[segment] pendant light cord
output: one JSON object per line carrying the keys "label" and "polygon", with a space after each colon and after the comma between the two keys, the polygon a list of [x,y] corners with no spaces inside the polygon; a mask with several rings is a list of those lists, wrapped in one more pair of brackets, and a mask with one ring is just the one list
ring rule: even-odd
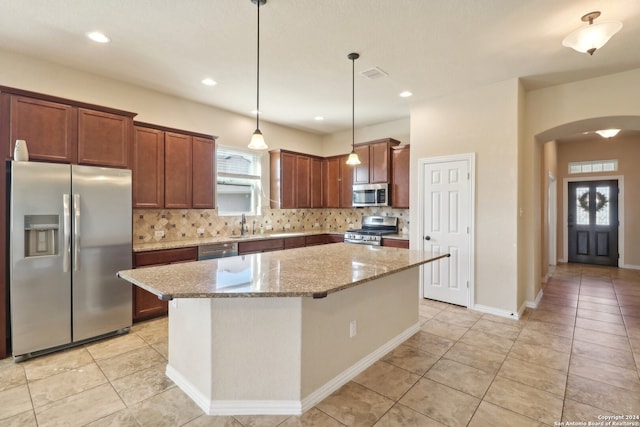
{"label": "pendant light cord", "polygon": [[259,109],[260,77],[260,11],[259,11],[261,0],[257,0],[257,60],[257,74],[256,78],[257,82],[257,89],[256,112],[256,130],[260,129],[259,128],[259,119],[260,113]]}
{"label": "pendant light cord", "polygon": [[352,151],[355,151],[355,58],[352,58]]}

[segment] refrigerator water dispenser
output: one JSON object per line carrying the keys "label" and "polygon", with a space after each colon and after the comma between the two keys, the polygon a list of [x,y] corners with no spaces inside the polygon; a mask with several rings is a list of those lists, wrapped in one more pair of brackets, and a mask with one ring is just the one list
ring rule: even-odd
{"label": "refrigerator water dispenser", "polygon": [[58,255],[58,249],[59,215],[25,215],[24,219],[25,229],[25,257],[33,257],[54,255]]}

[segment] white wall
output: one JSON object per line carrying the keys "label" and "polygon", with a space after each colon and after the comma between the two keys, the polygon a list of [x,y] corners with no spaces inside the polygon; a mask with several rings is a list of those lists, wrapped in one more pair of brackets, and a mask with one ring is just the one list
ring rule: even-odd
{"label": "white wall", "polygon": [[[504,311],[515,312],[517,308],[517,211],[518,118],[519,82],[515,79],[483,87],[452,96],[423,103],[413,107],[411,113],[411,200],[418,200],[418,161],[422,158],[476,152],[476,229],[475,233],[476,251],[474,255],[476,268],[475,280],[475,303]],[[418,226],[412,226],[411,242],[412,248],[418,248],[423,240],[417,234]],[[418,206],[413,202],[410,212],[411,223],[418,224]]]}

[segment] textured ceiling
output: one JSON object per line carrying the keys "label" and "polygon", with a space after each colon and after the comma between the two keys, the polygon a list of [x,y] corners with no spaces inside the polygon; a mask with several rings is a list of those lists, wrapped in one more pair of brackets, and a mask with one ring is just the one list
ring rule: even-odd
{"label": "textured ceiling", "polygon": [[[409,104],[520,76],[528,90],[640,67],[640,1],[634,0],[401,0],[269,0],[261,10],[261,119],[321,134],[351,128],[351,64],[346,55],[352,51],[362,54],[356,62],[356,73],[375,66],[389,74],[384,78],[369,80],[356,74],[356,127],[408,117]],[[256,6],[249,0],[3,0],[0,4],[0,49],[14,51],[250,116],[255,105]],[[561,46],[563,37],[583,24],[579,17],[593,10],[602,10],[601,20],[621,20],[625,27],[602,49],[591,57]],[[87,31],[101,30],[113,38],[109,45],[98,45],[83,37]],[[199,82],[207,76],[219,82],[215,87],[205,87]],[[413,98],[399,98],[398,92],[412,90]],[[323,123],[312,120],[317,115],[325,117]]]}

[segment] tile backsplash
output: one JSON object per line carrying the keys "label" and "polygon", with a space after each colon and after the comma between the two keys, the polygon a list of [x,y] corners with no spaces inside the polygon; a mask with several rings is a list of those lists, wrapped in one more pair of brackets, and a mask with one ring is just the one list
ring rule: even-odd
{"label": "tile backsplash", "polygon": [[[207,237],[223,237],[240,234],[241,216],[218,216],[216,209],[133,209],[133,243],[188,240]],[[259,234],[261,225],[265,233],[322,229],[342,233],[349,229],[360,229],[362,216],[375,215],[399,217],[399,231],[405,233],[409,232],[409,209],[378,208],[326,209],[277,209],[263,208],[263,214],[256,216],[246,216],[246,223],[250,233]]]}

